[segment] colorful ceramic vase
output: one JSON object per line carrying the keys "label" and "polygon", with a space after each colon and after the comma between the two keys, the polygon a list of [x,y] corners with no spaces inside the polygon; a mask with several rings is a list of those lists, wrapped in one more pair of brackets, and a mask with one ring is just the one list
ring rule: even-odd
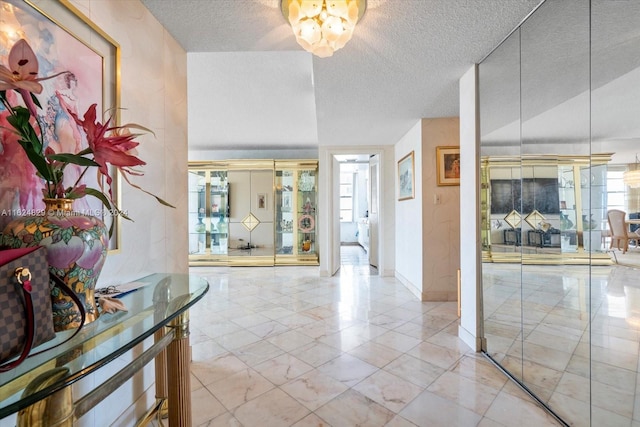
{"label": "colorful ceramic vase", "polygon": [[[2,240],[3,245],[15,247],[43,246],[47,248],[47,260],[50,271],[60,277],[72,289],[84,303],[86,315],[85,324],[97,319],[99,315],[94,296],[94,291],[97,280],[105,261],[108,247],[108,232],[104,223],[96,217],[80,214],[73,211],[71,199],[45,199],[45,210],[42,215],[18,217],[9,223],[3,231]],[[52,291],[52,302],[54,325],[56,331],[77,328],[81,320],[80,313],[74,301],[54,287]]]}

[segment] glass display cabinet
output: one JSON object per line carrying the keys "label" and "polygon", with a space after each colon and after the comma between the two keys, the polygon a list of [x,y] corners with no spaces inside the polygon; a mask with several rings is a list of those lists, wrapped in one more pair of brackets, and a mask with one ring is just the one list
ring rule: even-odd
{"label": "glass display cabinet", "polygon": [[226,264],[228,248],[229,191],[228,193],[227,171],[224,164],[208,162],[207,164],[191,164],[189,168],[188,193],[189,260],[191,265],[198,265]]}
{"label": "glass display cabinet", "polygon": [[275,263],[279,265],[318,265],[317,230],[317,202],[318,166],[317,161],[275,161],[275,168],[275,253]]}
{"label": "glass display cabinet", "polygon": [[607,265],[612,263],[604,239],[607,234],[607,165],[612,155],[606,153],[587,156],[543,156],[515,158],[494,156],[482,160],[481,181],[481,232],[484,262],[513,262],[555,264],[580,264]]}
{"label": "glass display cabinet", "polygon": [[189,219],[189,264],[193,266],[202,265],[255,266],[284,265],[319,265],[317,238],[317,212],[318,160],[249,160],[236,160],[189,162]]}

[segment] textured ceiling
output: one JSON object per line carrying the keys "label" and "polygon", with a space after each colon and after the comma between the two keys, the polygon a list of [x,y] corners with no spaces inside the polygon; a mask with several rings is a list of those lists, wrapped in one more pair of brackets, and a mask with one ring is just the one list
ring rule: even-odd
{"label": "textured ceiling", "polygon": [[[201,148],[261,147],[272,148],[326,145],[387,145],[396,143],[418,119],[428,117],[458,116],[458,80],[463,73],[487,55],[541,0],[369,0],[367,10],[351,41],[331,58],[315,58],[298,46],[280,11],[279,0],[142,0],[148,9],[185,49],[189,54],[189,145]],[[196,85],[192,79],[194,74],[204,79]],[[206,87],[205,76],[209,76],[210,85]]]}

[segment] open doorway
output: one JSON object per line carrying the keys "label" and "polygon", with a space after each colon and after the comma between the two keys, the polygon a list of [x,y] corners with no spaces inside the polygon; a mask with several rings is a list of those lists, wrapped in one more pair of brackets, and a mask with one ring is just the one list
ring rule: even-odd
{"label": "open doorway", "polygon": [[[370,154],[346,154],[335,156],[339,166],[339,215],[338,222],[340,226],[340,270],[342,274],[356,273],[361,274],[377,275],[377,263],[372,255],[372,241],[371,236],[377,234],[375,229],[372,233],[370,220],[371,200],[377,200],[377,185],[373,186],[376,192],[372,198],[372,179],[370,172]],[[377,184],[377,175],[373,179]]]}

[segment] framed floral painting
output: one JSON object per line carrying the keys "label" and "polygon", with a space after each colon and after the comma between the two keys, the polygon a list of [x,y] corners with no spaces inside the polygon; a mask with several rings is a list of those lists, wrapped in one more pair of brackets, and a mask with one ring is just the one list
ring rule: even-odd
{"label": "framed floral painting", "polygon": [[[81,118],[92,104],[97,104],[97,116],[101,122],[106,111],[115,108],[114,118],[118,121],[117,109],[119,105],[118,90],[119,46],[66,0],[42,0],[37,2],[28,0],[0,0],[0,8],[3,24],[0,28],[0,63],[6,67],[10,49],[20,39],[26,40],[35,53],[38,63],[38,77],[60,75],[40,82],[43,88],[42,92],[36,95],[41,107],[38,111],[38,125],[42,131],[44,146],[49,147],[57,153],[76,153],[88,147],[85,135],[68,112],[73,112]],[[5,130],[0,135],[0,230],[15,216],[36,214],[45,208],[42,201],[44,184],[16,140],[4,126],[8,112],[4,106],[0,106],[0,124]],[[75,200],[74,210],[98,217],[114,230],[109,246],[110,251],[117,249],[119,240],[119,216],[105,208],[101,201],[92,197],[83,197]],[[63,185],[70,186],[78,182],[92,188],[99,188],[105,184],[99,182],[96,173],[83,173],[84,167],[70,163],[65,169]],[[119,206],[118,179],[112,184],[113,198]],[[14,91],[7,91],[7,97],[18,97]],[[61,104],[61,99],[66,103],[66,109]],[[119,177],[114,168],[113,177]],[[20,104],[20,99],[11,99]]]}

